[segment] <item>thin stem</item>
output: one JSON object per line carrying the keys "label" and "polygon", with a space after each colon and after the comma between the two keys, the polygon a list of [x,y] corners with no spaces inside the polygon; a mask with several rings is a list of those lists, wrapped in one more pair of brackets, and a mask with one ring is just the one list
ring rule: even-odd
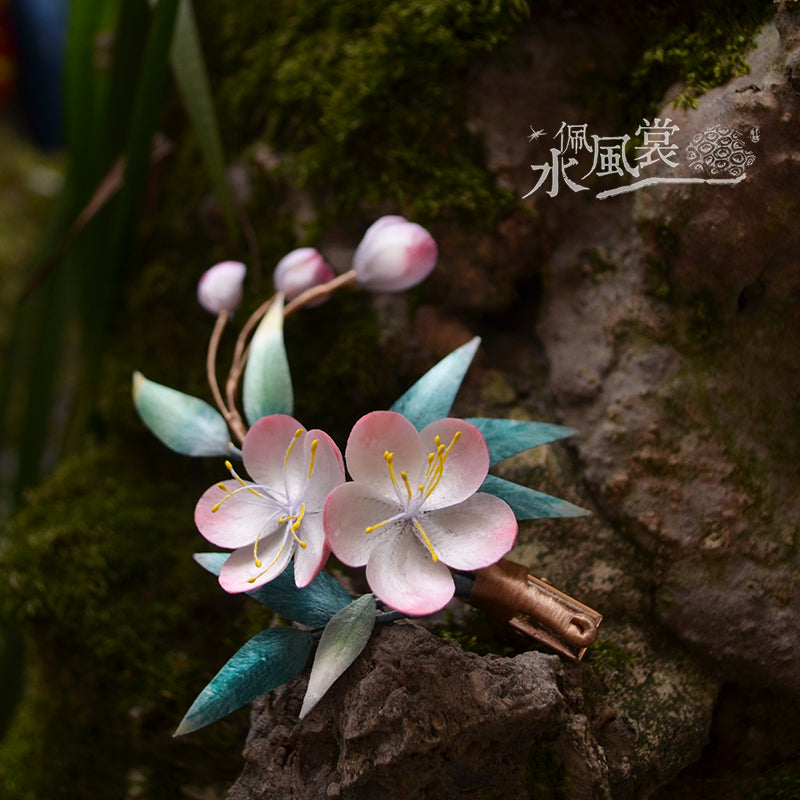
{"label": "thin stem", "polygon": [[[253,312],[243,327],[236,341],[232,363],[226,382],[226,393],[227,407],[219,398],[218,402],[236,435],[243,441],[247,429],[236,409],[236,396],[240,380],[246,365],[249,352],[248,340],[253,330],[270,308],[275,299],[274,295]],[[286,305],[284,309],[284,318],[324,295],[356,282],[357,276],[356,270],[349,270],[326,283],[310,288]]]}
{"label": "thin stem", "polygon": [[220,340],[230,314],[226,309],[218,313],[209,343],[206,364],[207,378],[214,400],[232,432],[242,443],[246,433],[246,429],[240,416],[233,405],[226,406],[219,388],[216,372],[216,359]]}
{"label": "thin stem", "polygon": [[284,311],[284,318],[285,318],[316,299],[355,282],[357,278],[357,272],[351,269],[326,283],[312,287],[301,294],[285,306]]}
{"label": "thin stem", "polygon": [[226,310],[221,310],[218,315],[209,341],[206,363],[206,368],[208,381],[214,401],[223,415],[227,417],[228,413],[228,409],[223,400],[219,387],[216,374],[216,360],[218,348],[222,333],[229,317],[229,312]]}
{"label": "thin stem", "polygon": [[274,294],[253,312],[243,327],[236,341],[232,363],[226,383],[226,397],[229,409],[236,409],[236,394],[238,386],[247,358],[247,340],[253,329],[268,311],[275,299]]}

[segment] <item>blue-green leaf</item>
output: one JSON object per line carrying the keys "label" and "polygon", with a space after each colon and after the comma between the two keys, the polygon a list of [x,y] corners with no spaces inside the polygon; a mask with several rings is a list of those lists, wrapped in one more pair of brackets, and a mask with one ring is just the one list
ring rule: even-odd
{"label": "blue-green leaf", "polygon": [[309,632],[291,628],[273,628],[261,632],[248,641],[222,668],[195,700],[175,732],[175,736],[189,733],[218,720],[259,696],[289,681],[303,670],[313,645],[313,637]]}
{"label": "blue-green leaf", "polygon": [[508,481],[489,474],[479,490],[498,496],[507,502],[519,520],[564,517],[588,516],[591,512],[566,501],[531,489],[522,485]]}
{"label": "blue-green leaf", "polygon": [[230,440],[230,434],[223,416],[205,401],[146,379],[140,372],[135,372],[133,378],[133,396],[134,404],[143,422],[163,443],[176,452],[192,456],[209,456],[228,455],[235,449]]}
{"label": "blue-green leaf", "polygon": [[392,405],[391,410],[402,414],[412,422],[418,430],[435,421],[448,415],[460,386],[480,343],[480,337],[474,337],[471,341],[453,351],[433,367],[409,389]]}
{"label": "blue-green leaf", "polygon": [[506,419],[484,418],[469,418],[465,420],[478,428],[483,435],[488,445],[491,465],[524,451],[573,435],[576,431],[570,428],[547,423]]}
{"label": "blue-green leaf", "polygon": [[251,425],[264,416],[279,413],[292,415],[293,411],[293,393],[290,372],[283,339],[283,296],[278,294],[259,325],[251,341],[249,355],[243,378],[242,399],[246,418]]}
{"label": "blue-green leaf", "polygon": [[304,718],[362,651],[370,637],[375,623],[376,606],[373,594],[366,594],[357,599],[336,614],[329,622],[322,634],[314,660],[304,701],[299,715],[300,719]]}
{"label": "blue-green leaf", "polygon": [[[323,628],[335,614],[350,604],[351,599],[347,591],[333,576],[321,571],[307,587],[299,588],[295,585],[293,563],[290,563],[286,570],[268,583],[247,594],[278,613],[292,620],[313,628]],[[199,553],[194,555],[194,560],[210,572],[218,576],[230,553]]]}

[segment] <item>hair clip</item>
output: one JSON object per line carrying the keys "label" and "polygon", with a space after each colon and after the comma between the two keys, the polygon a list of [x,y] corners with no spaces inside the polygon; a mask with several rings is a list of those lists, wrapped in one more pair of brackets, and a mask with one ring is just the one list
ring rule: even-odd
{"label": "hair clip", "polygon": [[527,567],[507,559],[503,559],[497,563],[474,573],[474,584],[465,600],[486,613],[490,618],[548,646],[555,651],[575,661],[580,661],[587,650],[596,640],[602,615],[579,601],[553,587],[549,582],[531,575]]}

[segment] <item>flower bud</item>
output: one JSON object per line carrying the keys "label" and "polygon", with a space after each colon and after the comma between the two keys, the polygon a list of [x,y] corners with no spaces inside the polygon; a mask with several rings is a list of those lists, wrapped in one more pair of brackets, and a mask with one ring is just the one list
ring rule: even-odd
{"label": "flower bud", "polygon": [[396,292],[409,288],[425,279],[435,266],[437,259],[437,246],[432,236],[426,229],[399,216],[384,216],[377,220],[366,232],[353,257],[353,266],[358,276],[358,282],[366,288],[376,291]]}
{"label": "flower bud", "polygon": [[[315,286],[326,283],[335,278],[335,273],[316,249],[307,247],[294,250],[281,259],[275,269],[273,278],[276,291],[281,292],[287,301],[291,301],[305,291]],[[311,306],[322,302],[328,297],[327,296],[307,305]]]}
{"label": "flower bud", "polygon": [[200,304],[208,311],[213,314],[218,314],[223,311],[233,312],[241,301],[243,292],[242,286],[246,270],[244,263],[230,261],[226,261],[214,265],[202,275],[198,284],[197,293]]}

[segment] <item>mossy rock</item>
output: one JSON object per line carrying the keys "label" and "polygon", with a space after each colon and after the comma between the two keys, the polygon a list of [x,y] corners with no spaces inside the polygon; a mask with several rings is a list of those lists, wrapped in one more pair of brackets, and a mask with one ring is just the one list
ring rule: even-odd
{"label": "mossy rock", "polygon": [[[25,629],[28,653],[24,699],[0,751],[0,795],[17,798],[123,797],[133,773],[147,782],[147,798],[175,798],[183,785],[211,783],[223,773],[233,777],[245,719],[242,715],[190,740],[171,740],[171,733],[195,695],[255,628],[267,626],[270,615],[258,605],[222,595],[214,579],[192,562],[191,554],[201,545],[191,523],[197,486],[203,487],[202,471],[169,454],[156,461],[146,447],[140,454],[128,442],[116,440],[64,463],[49,481],[31,494],[9,528],[0,553],[4,579],[0,593],[0,614]],[[143,483],[140,476],[149,472],[153,480]]]}

